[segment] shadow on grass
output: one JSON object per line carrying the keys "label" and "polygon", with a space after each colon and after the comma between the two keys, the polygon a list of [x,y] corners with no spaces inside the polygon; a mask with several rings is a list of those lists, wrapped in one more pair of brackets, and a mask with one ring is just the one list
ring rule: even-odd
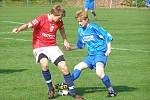
{"label": "shadow on grass", "polygon": [[[104,87],[77,87],[76,89],[81,96],[85,95],[83,94],[93,93],[100,92],[104,92],[108,90]],[[131,87],[127,86],[113,86],[117,93],[124,92],[131,92],[137,90],[138,88]],[[61,96],[57,94],[55,97],[56,98],[60,98]]]}
{"label": "shadow on grass", "polygon": [[17,72],[22,72],[28,69],[0,69],[0,74],[9,74]]}
{"label": "shadow on grass", "polygon": [[[104,87],[78,87],[77,90],[81,95],[88,93],[92,93],[104,91],[106,91],[108,90]],[[116,90],[115,91],[119,93],[120,92],[129,92],[137,90],[138,88],[126,86],[114,86],[112,87]]]}

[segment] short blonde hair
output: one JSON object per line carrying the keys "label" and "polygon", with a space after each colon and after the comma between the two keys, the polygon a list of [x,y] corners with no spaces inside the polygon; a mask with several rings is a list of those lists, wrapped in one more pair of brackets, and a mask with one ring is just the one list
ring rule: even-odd
{"label": "short blonde hair", "polygon": [[50,12],[52,14],[55,16],[60,16],[65,17],[66,12],[65,11],[60,5],[54,5]]}
{"label": "short blonde hair", "polygon": [[82,19],[87,19],[88,17],[87,15],[86,17],[85,11],[81,10],[80,10],[76,12],[76,16],[75,17],[77,21],[84,20]]}

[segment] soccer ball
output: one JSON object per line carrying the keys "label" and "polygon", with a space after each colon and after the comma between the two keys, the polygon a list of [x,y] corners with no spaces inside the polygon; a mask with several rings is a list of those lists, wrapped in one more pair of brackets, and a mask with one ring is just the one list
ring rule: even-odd
{"label": "soccer ball", "polygon": [[59,95],[64,96],[68,95],[69,91],[67,90],[59,90],[58,93]]}
{"label": "soccer ball", "polygon": [[69,89],[66,83],[60,82],[59,83],[55,85],[55,89],[57,90],[58,94],[59,95],[64,96],[68,95],[69,91]]}

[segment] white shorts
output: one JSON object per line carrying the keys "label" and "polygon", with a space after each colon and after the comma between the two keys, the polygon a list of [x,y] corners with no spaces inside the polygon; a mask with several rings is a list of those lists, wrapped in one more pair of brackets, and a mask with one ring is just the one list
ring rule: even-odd
{"label": "white shorts", "polygon": [[45,54],[48,58],[49,59],[49,61],[50,59],[53,64],[57,58],[62,55],[63,55],[62,51],[57,47],[59,46],[51,46],[47,47],[44,47],[33,49],[33,53],[35,57],[36,61],[37,64],[38,62],[38,58],[41,53]]}

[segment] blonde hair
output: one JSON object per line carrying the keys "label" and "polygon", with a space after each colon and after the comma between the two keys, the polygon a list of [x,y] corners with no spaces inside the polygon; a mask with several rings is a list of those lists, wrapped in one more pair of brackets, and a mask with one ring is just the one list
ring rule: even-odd
{"label": "blonde hair", "polygon": [[55,16],[60,16],[65,17],[66,12],[65,11],[60,5],[54,5],[50,12],[52,14]]}
{"label": "blonde hair", "polygon": [[88,17],[85,13],[85,11],[81,10],[80,10],[76,12],[76,14],[75,18],[79,21],[80,20],[87,19]]}

